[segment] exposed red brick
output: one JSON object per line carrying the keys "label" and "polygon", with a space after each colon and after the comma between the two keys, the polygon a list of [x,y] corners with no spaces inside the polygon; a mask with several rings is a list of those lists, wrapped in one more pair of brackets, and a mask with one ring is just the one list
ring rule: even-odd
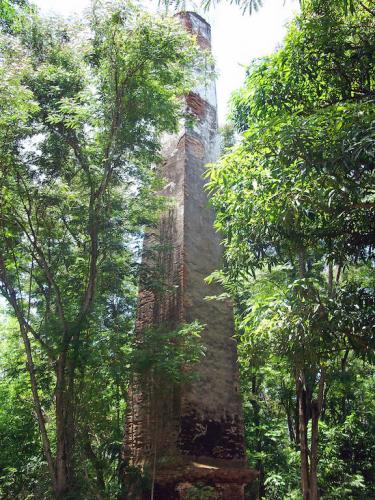
{"label": "exposed red brick", "polygon": [[[242,405],[238,389],[238,374],[236,345],[233,339],[233,312],[230,302],[205,301],[206,295],[219,295],[223,292],[218,284],[209,286],[205,281],[206,276],[220,267],[222,253],[219,236],[213,228],[214,215],[209,207],[204,177],[206,163],[215,160],[217,131],[216,108],[207,102],[196,92],[185,97],[187,109],[196,119],[193,127],[186,126],[177,134],[169,137],[165,145],[165,159],[160,172],[166,183],[163,193],[171,199],[170,208],[161,216],[156,228],[147,234],[144,244],[143,266],[136,320],[136,332],[141,338],[143,330],[150,326],[162,326],[171,330],[182,323],[196,320],[205,325],[202,341],[207,351],[206,357],[191,368],[198,376],[191,384],[177,385],[154,373],[149,377],[135,377],[129,396],[123,455],[131,465],[156,472],[154,500],[183,499],[190,486],[200,482],[214,487],[218,500],[243,500],[243,487],[257,475],[246,467]],[[194,13],[185,13],[180,16],[186,28],[199,37],[207,38],[210,32],[208,24]],[[161,286],[152,286],[157,280]]]}
{"label": "exposed red brick", "polygon": [[186,100],[188,111],[192,113],[192,114],[200,119],[204,119],[206,115],[207,104],[205,100],[204,100],[197,94],[193,92],[191,92],[187,95]]}
{"label": "exposed red brick", "polygon": [[[211,40],[204,35],[201,30],[196,31],[194,29],[191,16],[189,12],[181,12],[176,15],[180,20],[186,30],[193,35],[195,35],[198,44],[201,49],[205,50],[211,50]],[[203,23],[207,24],[205,20],[196,14],[195,14]]]}

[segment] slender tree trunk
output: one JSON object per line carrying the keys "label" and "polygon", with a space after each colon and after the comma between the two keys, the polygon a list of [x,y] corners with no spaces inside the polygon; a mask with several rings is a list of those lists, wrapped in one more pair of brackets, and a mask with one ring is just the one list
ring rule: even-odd
{"label": "slender tree trunk", "polygon": [[297,393],[299,413],[299,435],[300,447],[301,469],[301,485],[303,500],[310,500],[310,480],[308,452],[307,425],[307,397],[305,385],[305,377],[303,371],[301,371],[297,381]]}
{"label": "slender tree trunk", "polygon": [[[256,375],[253,375],[252,380],[252,394],[251,403],[253,410],[253,423],[257,429],[256,434],[257,437],[256,442],[256,448],[255,450],[259,455],[262,451],[262,438],[260,430],[260,409],[258,401],[259,393],[259,384],[257,380]],[[262,460],[258,460],[255,468],[259,471],[258,482],[258,494],[257,498],[261,499],[265,496],[264,473],[264,468]]]}
{"label": "slender tree trunk", "polygon": [[293,420],[288,410],[287,420],[289,437],[290,438],[290,442],[294,445],[296,444],[296,438],[294,429],[293,424]]}
{"label": "slender tree trunk", "polygon": [[62,352],[57,363],[56,376],[57,381],[56,388],[56,438],[57,446],[56,463],[57,499],[67,493],[73,493],[75,484],[74,479],[74,451],[76,431],[75,424],[76,403],[75,402],[75,376],[77,364],[79,346],[80,328],[76,327],[74,334],[69,337],[66,331],[62,348]]}
{"label": "slender tree trunk", "polygon": [[284,404],[283,405],[286,415],[287,419],[288,431],[290,441],[294,446],[297,442],[296,430],[294,418],[293,412],[294,414],[293,404],[291,401],[286,399]]}
{"label": "slender tree trunk", "polygon": [[333,294],[334,284],[333,267],[333,263],[331,262],[329,262],[328,267],[328,290],[329,296],[332,296]]}
{"label": "slender tree trunk", "polygon": [[[4,261],[0,254],[0,277],[4,285],[6,297],[13,309],[17,318],[25,350],[27,361],[27,367],[29,374],[33,400],[34,409],[36,414],[44,453],[47,463],[53,490],[56,491],[56,475],[55,464],[51,450],[50,443],[45,424],[45,420],[39,395],[37,380],[35,373],[35,369],[33,360],[31,344],[28,335],[28,330],[22,306],[19,305],[17,295],[8,278]],[[18,277],[18,284],[20,282]],[[30,301],[29,306],[30,309]]]}
{"label": "slender tree trunk", "polygon": [[[347,414],[347,396],[345,392],[344,391],[341,401],[341,422],[344,422],[346,418]],[[347,348],[342,359],[341,360],[341,373],[342,379],[345,375],[346,369],[349,352],[349,348],[348,350]]]}
{"label": "slender tree trunk", "polygon": [[56,392],[56,446],[57,450],[56,455],[56,498],[59,499],[68,493],[72,491],[73,483],[72,448],[74,429],[70,427],[72,407],[72,402],[67,392],[66,369],[66,354],[62,353],[57,364],[56,377],[57,377]]}
{"label": "slender tree trunk", "polygon": [[[308,421],[307,406],[308,402],[307,400],[306,379],[305,374],[303,369],[300,369],[297,374],[296,389],[298,403],[299,441],[300,448],[301,476],[301,487],[303,500],[310,500],[310,478],[309,461],[308,448],[307,427]],[[302,247],[298,255],[299,275],[302,279],[306,277],[306,249]]]}
{"label": "slender tree trunk", "polygon": [[70,458],[71,480],[73,483],[74,467],[74,452],[76,433],[76,412],[75,379],[78,358],[80,330],[77,329],[73,337],[73,350],[72,355],[67,362],[67,371],[68,377],[66,393],[66,403],[65,403],[67,411],[66,418],[66,425],[68,434],[67,437],[67,446],[70,451]]}
{"label": "slender tree trunk", "polygon": [[323,404],[324,393],[325,375],[324,369],[325,368],[321,367],[320,374],[319,386],[318,391],[318,395],[317,399],[312,402],[312,412],[311,447],[310,474],[311,500],[317,500],[319,497],[317,473],[318,455],[318,428],[319,420]]}
{"label": "slender tree trunk", "polygon": [[39,396],[37,382],[35,375],[34,366],[30,342],[25,328],[23,323],[19,322],[22,337],[25,349],[27,360],[27,366],[29,373],[31,385],[34,407],[36,414],[42,442],[45,457],[47,462],[52,484],[54,490],[56,490],[56,485],[55,466],[46,429],[44,417]]}
{"label": "slender tree trunk", "polygon": [[298,389],[297,391],[297,396],[294,409],[294,418],[295,438],[295,442],[297,447],[299,447],[300,443],[299,424],[299,406]]}
{"label": "slender tree trunk", "polygon": [[317,401],[313,401],[312,406],[312,416],[311,420],[312,424],[311,431],[311,447],[310,470],[310,479],[311,493],[310,500],[317,500],[318,498],[317,468],[317,464],[318,438],[318,431],[319,413]]}

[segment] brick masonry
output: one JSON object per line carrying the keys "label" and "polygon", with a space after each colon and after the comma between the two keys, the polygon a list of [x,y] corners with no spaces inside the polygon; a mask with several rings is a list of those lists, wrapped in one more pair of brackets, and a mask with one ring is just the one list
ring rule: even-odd
{"label": "brick masonry", "polygon": [[[242,407],[239,388],[236,345],[233,337],[233,321],[231,305],[227,302],[211,300],[207,301],[205,297],[223,292],[217,285],[206,285],[205,278],[220,265],[222,255],[219,236],[213,228],[214,215],[208,203],[204,177],[205,165],[217,159],[217,119],[215,86],[212,82],[208,87],[197,89],[185,98],[187,111],[196,118],[193,126],[184,126],[179,134],[168,137],[165,142],[162,174],[166,181],[164,194],[173,200],[170,208],[161,218],[157,228],[147,233],[144,244],[144,267],[158,271],[164,285],[161,290],[155,290],[145,284],[141,285],[137,311],[136,330],[140,336],[146,326],[164,325],[172,329],[182,323],[197,320],[206,325],[202,338],[207,351],[204,359],[194,367],[198,378],[192,383],[179,388],[160,380],[145,381],[135,380],[130,393],[125,433],[125,456],[131,464],[147,470],[154,480],[154,499],[186,498],[190,487],[200,481],[213,487],[217,498],[227,500],[243,498],[243,487],[255,477],[256,473],[246,468]],[[201,49],[209,49],[211,45],[210,27],[198,14],[187,12],[178,16],[188,31],[196,35]]]}

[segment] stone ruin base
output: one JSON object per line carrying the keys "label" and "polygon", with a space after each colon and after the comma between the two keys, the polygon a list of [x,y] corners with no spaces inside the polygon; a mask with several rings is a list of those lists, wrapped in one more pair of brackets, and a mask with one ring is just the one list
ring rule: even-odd
{"label": "stone ruin base", "polygon": [[251,469],[243,467],[220,467],[198,463],[193,463],[182,468],[178,468],[161,471],[156,475],[154,497],[155,500],[196,500],[201,497],[211,500],[244,500],[244,488],[257,477],[258,473]]}

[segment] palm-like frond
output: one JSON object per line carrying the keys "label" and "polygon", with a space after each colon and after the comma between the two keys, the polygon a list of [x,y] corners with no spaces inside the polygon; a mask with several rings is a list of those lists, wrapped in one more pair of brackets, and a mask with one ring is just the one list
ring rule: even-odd
{"label": "palm-like frond", "polygon": [[[256,11],[262,6],[263,0],[226,0],[231,4],[236,5],[240,7],[243,13],[247,13],[251,14]],[[192,3],[185,0],[159,0],[159,5],[165,5],[167,8],[170,7],[181,10],[187,10],[187,7],[192,8],[188,5]],[[218,4],[222,0],[202,0],[196,3],[197,8],[201,7],[206,11],[211,7],[213,7]]]}

